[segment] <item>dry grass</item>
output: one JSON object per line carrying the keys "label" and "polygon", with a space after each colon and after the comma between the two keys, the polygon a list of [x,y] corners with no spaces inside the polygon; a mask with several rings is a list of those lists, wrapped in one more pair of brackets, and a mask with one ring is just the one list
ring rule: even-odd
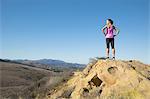
{"label": "dry grass", "polygon": [[22,97],[24,99],[35,99],[37,96],[39,99],[43,99],[49,90],[51,90],[58,85],[63,82],[67,81],[71,75],[72,74],[72,70],[67,70],[67,71],[62,69],[60,70],[55,69],[55,71],[42,69],[40,68],[32,67],[25,65],[14,63],[4,62],[0,62],[0,74],[1,72],[0,81],[0,95],[2,98],[6,98],[17,99],[18,97]]}

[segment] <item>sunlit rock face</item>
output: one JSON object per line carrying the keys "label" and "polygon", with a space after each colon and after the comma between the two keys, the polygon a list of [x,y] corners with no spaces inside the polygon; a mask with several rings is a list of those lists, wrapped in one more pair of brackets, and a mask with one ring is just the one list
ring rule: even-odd
{"label": "sunlit rock face", "polygon": [[60,99],[64,98],[65,99],[69,98],[74,99],[123,99],[149,99],[150,97],[150,65],[147,65],[142,63],[138,61],[130,60],[131,61],[113,60],[104,60],[98,59],[100,60],[94,60],[92,61],[88,64],[87,65],[83,71],[79,72],[75,72],[73,77],[66,83],[63,85],[59,87],[48,95],[48,98],[53,99]]}

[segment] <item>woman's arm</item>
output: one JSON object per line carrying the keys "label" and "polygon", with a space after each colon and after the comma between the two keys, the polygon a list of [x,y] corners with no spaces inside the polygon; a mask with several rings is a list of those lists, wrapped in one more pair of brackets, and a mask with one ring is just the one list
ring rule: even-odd
{"label": "woman's arm", "polygon": [[102,34],[103,32],[105,36],[106,35],[105,32],[106,27],[107,28],[106,24],[102,29]]}
{"label": "woman's arm", "polygon": [[120,30],[116,27],[114,25],[114,29],[116,33],[115,36],[119,34]]}
{"label": "woman's arm", "polygon": [[104,29],[105,30],[107,26],[105,25],[102,29],[103,34],[104,33]]}

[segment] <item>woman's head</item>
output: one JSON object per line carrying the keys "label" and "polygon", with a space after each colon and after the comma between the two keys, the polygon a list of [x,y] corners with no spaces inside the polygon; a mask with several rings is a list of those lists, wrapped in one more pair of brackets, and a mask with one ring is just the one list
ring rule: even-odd
{"label": "woman's head", "polygon": [[114,25],[113,24],[113,20],[111,19],[107,19],[106,23],[107,25],[108,26]]}

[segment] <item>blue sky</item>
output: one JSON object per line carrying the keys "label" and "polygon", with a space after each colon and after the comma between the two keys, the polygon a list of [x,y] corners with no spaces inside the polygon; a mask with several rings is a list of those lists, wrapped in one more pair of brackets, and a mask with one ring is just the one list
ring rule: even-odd
{"label": "blue sky", "polygon": [[105,40],[104,36],[100,30],[105,24],[106,19],[110,18],[114,20],[114,24],[120,29],[120,34],[115,38],[116,56],[117,59],[126,59],[124,60],[132,59],[136,59],[141,61],[145,63],[150,63],[150,59],[149,55],[148,48],[150,48],[148,36],[149,22],[148,24],[149,16],[149,0],[1,0],[1,17],[2,21],[1,28],[2,28],[1,35],[1,58],[16,59],[40,59],[44,58],[57,59],[63,60],[69,62],[88,63],[89,58],[105,56]]}

